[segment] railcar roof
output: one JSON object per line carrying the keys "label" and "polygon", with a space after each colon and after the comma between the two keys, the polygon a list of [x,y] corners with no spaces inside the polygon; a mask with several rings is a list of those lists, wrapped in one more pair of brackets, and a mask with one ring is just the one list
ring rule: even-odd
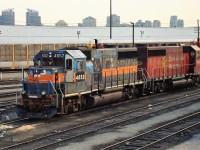
{"label": "railcar roof", "polygon": [[72,56],[74,58],[86,58],[86,56],[79,50],[75,50],[71,49],[73,50],[43,50],[38,53],[44,53],[59,54],[68,54]]}
{"label": "railcar roof", "polygon": [[68,54],[69,53],[73,58],[86,58],[86,56],[79,50],[66,50]]}

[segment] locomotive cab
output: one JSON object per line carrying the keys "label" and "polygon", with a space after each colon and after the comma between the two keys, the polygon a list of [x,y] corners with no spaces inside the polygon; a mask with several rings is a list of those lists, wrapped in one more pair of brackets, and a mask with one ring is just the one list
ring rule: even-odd
{"label": "locomotive cab", "polygon": [[67,71],[66,76],[66,82],[75,82],[84,81],[86,77],[85,71],[86,69],[86,56],[79,50],[67,50],[67,54],[65,56],[65,63],[66,73]]}
{"label": "locomotive cab", "polygon": [[62,110],[64,102],[64,97],[72,91],[74,92],[74,88],[78,90],[85,86],[80,82],[84,82],[86,78],[86,72],[85,74],[86,66],[86,56],[79,50],[59,50],[57,51],[41,51],[35,56],[33,60],[34,62],[34,66],[31,66],[28,71],[26,77],[22,81],[23,89],[21,93],[21,97],[18,101],[17,105],[20,110],[24,110],[19,114],[22,116],[36,118],[49,118],[59,113],[63,113]]}

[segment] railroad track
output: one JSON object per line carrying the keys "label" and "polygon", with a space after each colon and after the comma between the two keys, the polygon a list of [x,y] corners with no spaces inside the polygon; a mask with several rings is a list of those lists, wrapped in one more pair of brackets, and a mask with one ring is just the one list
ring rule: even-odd
{"label": "railroad track", "polygon": [[19,80],[2,80],[4,81],[0,81],[0,108],[4,108],[9,107],[14,105],[16,101],[16,94],[20,95],[21,85]]}
{"label": "railroad track", "polygon": [[199,129],[200,125],[200,121],[199,120],[200,116],[200,112],[199,112],[192,114],[177,120],[171,122],[156,128],[152,130],[146,132],[129,138],[111,145],[101,149],[102,150],[118,149],[123,150],[132,149],[136,150],[153,149],[159,149],[160,147],[158,145],[167,140],[171,138],[172,139],[177,136],[182,136],[183,138],[184,133],[190,131],[190,130]]}
{"label": "railroad track", "polygon": [[9,97],[13,96],[17,94],[19,95],[20,94],[21,86],[15,87],[16,86],[12,87],[11,86],[8,88],[1,89],[0,87],[0,101],[2,98]]}
{"label": "railroad track", "polygon": [[16,103],[16,99],[8,99],[10,100],[0,101],[0,109],[10,107],[15,105]]}
{"label": "railroad track", "polygon": [[[0,80],[0,122],[2,122],[8,119],[13,119],[17,117],[17,115],[13,115],[13,114],[12,110],[16,103],[16,100],[17,96],[20,96],[21,86],[20,81],[18,80]],[[9,116],[10,115],[12,116]]]}
{"label": "railroad track", "polygon": [[14,80],[8,79],[10,80],[0,80],[0,85],[4,85],[15,84],[19,84],[20,82],[20,80],[16,80],[12,79]]}
{"label": "railroad track", "polygon": [[18,81],[21,80],[22,76],[22,71],[11,71],[1,70],[0,68],[0,83],[5,82],[7,80],[9,82],[17,81],[18,79]]}
{"label": "railroad track", "polygon": [[[20,149],[20,150],[29,148],[37,150],[38,149],[47,149],[51,148],[56,145],[61,143],[64,142],[66,143],[71,141],[97,132],[102,130],[111,128],[124,124],[131,123],[135,123],[145,119],[149,118],[153,115],[164,113],[174,110],[178,108],[187,106],[195,102],[196,102],[200,101],[198,99],[200,95],[200,93],[196,93],[196,95],[194,94],[189,95],[169,100],[153,105],[149,106],[147,106],[137,109],[121,113],[122,114],[115,115],[105,118],[91,122],[67,129],[49,134],[44,136],[39,137],[26,141],[5,147],[2,147],[0,150],[11,149]],[[149,109],[150,107],[152,108],[153,107],[155,109]],[[193,100],[190,99],[192,98]]]}
{"label": "railroad track", "polygon": [[0,97],[0,109],[4,109],[14,106],[16,103],[16,93],[10,93],[9,97],[8,95],[5,97]]}

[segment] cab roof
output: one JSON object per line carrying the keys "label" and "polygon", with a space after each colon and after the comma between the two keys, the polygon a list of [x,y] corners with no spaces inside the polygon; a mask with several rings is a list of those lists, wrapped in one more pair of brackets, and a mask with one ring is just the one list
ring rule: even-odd
{"label": "cab roof", "polygon": [[72,56],[74,58],[86,58],[86,56],[79,50],[66,50],[68,54]]}

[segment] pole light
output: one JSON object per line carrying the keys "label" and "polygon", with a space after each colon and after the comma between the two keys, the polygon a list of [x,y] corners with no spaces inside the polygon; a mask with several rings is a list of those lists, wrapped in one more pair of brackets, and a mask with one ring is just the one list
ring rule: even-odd
{"label": "pole light", "polygon": [[134,22],[130,22],[132,25],[132,47],[135,47],[134,38]]}
{"label": "pole light", "polygon": [[197,46],[200,46],[199,41],[200,43],[200,31],[199,22],[199,18],[197,21],[197,27],[194,27],[194,31],[196,31],[193,33],[197,33]]}
{"label": "pole light", "polygon": [[110,0],[110,39],[112,39],[112,0]]}
{"label": "pole light", "polygon": [[141,33],[141,39],[144,33],[144,31],[140,31]]}
{"label": "pole light", "polygon": [[80,32],[81,31],[77,31],[77,34],[79,40]]}
{"label": "pole light", "polygon": [[199,41],[199,34],[200,36],[199,29],[199,18],[197,21],[197,26],[198,34],[197,41],[197,45],[200,46],[199,43],[200,39]]}

